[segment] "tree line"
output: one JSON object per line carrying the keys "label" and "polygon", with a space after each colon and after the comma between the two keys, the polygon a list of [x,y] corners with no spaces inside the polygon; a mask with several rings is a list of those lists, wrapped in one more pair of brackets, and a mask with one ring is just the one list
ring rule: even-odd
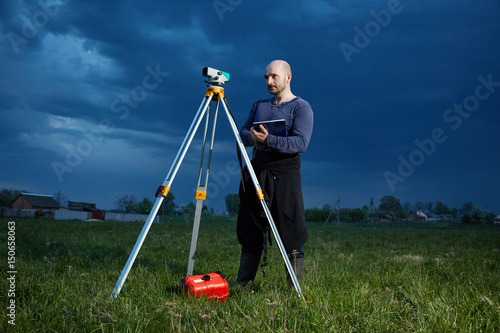
{"label": "tree line", "polygon": [[[306,209],[305,213],[306,221],[313,222],[338,221],[347,222],[360,222],[370,220],[378,220],[390,217],[391,220],[402,220],[406,219],[413,213],[420,211],[424,212],[429,218],[441,218],[445,216],[455,220],[460,219],[461,222],[468,223],[492,223],[495,219],[496,215],[492,212],[486,212],[480,207],[475,205],[470,202],[465,203],[459,208],[451,208],[442,201],[432,202],[425,202],[419,201],[412,204],[408,202],[401,204],[399,200],[393,196],[387,195],[380,199],[379,207],[365,205],[361,208],[339,208],[326,204],[321,208],[316,208]],[[227,211],[229,215],[237,215],[239,207],[239,196],[236,194],[230,194],[225,197]]]}
{"label": "tree line", "polygon": [[[433,202],[426,202],[418,201],[413,204],[408,202],[401,204],[399,200],[393,196],[388,195],[381,198],[378,207],[373,204],[365,205],[361,208],[340,208],[326,204],[321,208],[314,208],[306,209],[305,213],[306,221],[313,222],[337,221],[348,222],[358,222],[370,220],[378,220],[388,217],[392,220],[405,220],[414,212],[422,210],[429,218],[447,216],[455,220],[459,219],[464,223],[493,223],[496,216],[495,212],[486,211],[470,202],[466,202],[459,208],[451,208],[441,201]],[[145,197],[139,201],[134,195],[125,195],[117,198],[114,203],[115,208],[110,211],[124,213],[149,214],[153,206],[153,202]],[[159,215],[175,216],[182,215],[194,215],[196,207],[193,202],[179,206],[174,202],[175,198],[173,193],[169,192],[158,211]],[[1,189],[0,194],[0,206],[9,206],[22,193],[28,191],[13,189]],[[229,194],[225,196],[226,211],[223,215],[237,216],[240,201],[238,194]],[[59,191],[52,195],[62,208],[67,207],[68,197]],[[202,215],[215,215],[214,209],[203,205]]]}
{"label": "tree line", "polygon": [[[153,201],[145,197],[139,200],[135,195],[124,195],[116,198],[114,202],[114,208],[109,211],[114,212],[129,214],[131,213],[148,215],[153,207]],[[169,192],[163,201],[158,211],[158,215],[174,216],[183,215],[194,215],[196,207],[193,201],[186,205],[178,205],[174,202],[175,198],[173,192]],[[13,189],[0,189],[0,207],[10,207],[13,201],[22,193],[33,193],[29,191]],[[60,208],[67,208],[69,199],[70,198],[59,191],[53,194],[52,196],[59,205]],[[215,215],[214,209],[203,205],[202,210],[202,215]]]}
{"label": "tree line", "polygon": [[316,208],[306,210],[306,221],[325,222],[327,219],[331,221],[356,222],[371,220],[391,219],[389,220],[405,220],[412,216],[415,212],[420,211],[426,214],[429,219],[448,219],[459,220],[464,223],[493,223],[497,214],[493,212],[488,212],[470,202],[466,202],[459,208],[451,208],[442,201],[432,202],[423,202],[419,201],[412,204],[408,202],[401,204],[399,200],[393,196],[387,195],[380,199],[379,207],[365,205],[361,208],[349,208],[333,209],[331,205],[325,204],[322,209]]}
{"label": "tree line", "polygon": [[[139,201],[135,195],[125,195],[115,199],[114,205],[115,207],[111,212],[145,214],[149,214],[153,206],[153,202],[149,199],[145,197]],[[194,214],[195,207],[193,202],[186,206],[177,206],[174,201],[176,196],[170,191],[163,201],[159,211],[159,215],[190,215]],[[7,207],[11,206],[12,202],[22,193],[33,193],[25,190],[9,189],[2,189],[0,192],[0,207],[4,206]],[[59,205],[60,208],[67,208],[68,204],[69,198],[60,191],[51,195]],[[209,210],[205,206],[204,209]]]}
{"label": "tree line", "polygon": [[[139,202],[134,195],[125,195],[116,199],[115,203],[116,211],[126,213],[149,214],[154,204],[150,199],[144,198]],[[162,205],[159,209],[158,214],[163,215],[173,216],[186,215],[190,216],[195,214],[196,205],[192,202],[186,205],[178,205],[174,203],[175,197],[173,193],[169,192],[163,201]],[[202,205],[202,215],[215,215],[214,208],[209,209],[206,205]]]}

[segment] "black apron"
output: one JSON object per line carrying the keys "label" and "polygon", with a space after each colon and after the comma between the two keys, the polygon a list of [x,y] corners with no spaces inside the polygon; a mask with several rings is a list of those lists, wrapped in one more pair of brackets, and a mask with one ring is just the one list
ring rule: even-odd
{"label": "black apron", "polygon": [[[287,254],[291,254],[293,250],[297,250],[303,246],[308,238],[306,227],[302,192],[300,168],[300,157],[298,154],[291,157],[261,164],[252,163],[256,175],[265,196],[266,201]],[[269,224],[261,203],[256,194],[255,188],[248,171],[245,167],[239,189],[240,205],[237,223],[237,232],[238,240],[242,246],[242,251],[260,255],[264,246],[263,233],[269,226]]]}

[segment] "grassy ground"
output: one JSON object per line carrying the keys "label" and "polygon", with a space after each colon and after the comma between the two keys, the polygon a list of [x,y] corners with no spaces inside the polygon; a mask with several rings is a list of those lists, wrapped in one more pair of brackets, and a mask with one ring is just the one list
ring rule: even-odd
{"label": "grassy ground", "polygon": [[[253,294],[248,295],[240,290],[231,290],[226,303],[217,303],[201,299],[195,300],[183,297],[178,282],[185,276],[193,219],[175,218],[161,224],[153,225],[121,292],[113,303],[108,300],[142,227],[141,223],[122,223],[15,219],[15,306],[15,326],[9,324],[10,284],[7,261],[8,220],[0,220],[0,244],[2,259],[0,287],[1,312],[0,331],[41,332],[352,332],[500,332],[500,227],[435,224],[335,224],[309,223],[310,238],[306,248],[306,271],[302,287],[307,302],[300,300],[295,291],[285,287],[285,268],[276,245],[270,249],[266,281],[258,274]],[[235,220],[226,218],[202,219],[194,275],[222,271],[231,285],[235,282],[239,262],[239,248],[235,234]]]}

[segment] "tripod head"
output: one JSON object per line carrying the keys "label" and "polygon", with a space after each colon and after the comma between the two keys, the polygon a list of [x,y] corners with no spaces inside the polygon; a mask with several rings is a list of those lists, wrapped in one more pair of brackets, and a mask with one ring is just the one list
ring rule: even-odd
{"label": "tripod head", "polygon": [[230,80],[230,74],[213,68],[208,67],[204,67],[202,71],[202,75],[208,78],[204,81],[206,82],[208,87],[221,87],[225,84],[224,83]]}

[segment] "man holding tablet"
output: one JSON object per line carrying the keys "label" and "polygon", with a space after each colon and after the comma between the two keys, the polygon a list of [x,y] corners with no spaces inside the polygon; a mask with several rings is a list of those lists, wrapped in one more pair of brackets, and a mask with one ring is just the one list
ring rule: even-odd
{"label": "man holding tablet", "polygon": [[[300,169],[300,156],[307,148],[312,134],[313,124],[313,112],[309,103],[291,92],[290,84],[292,77],[290,65],[282,60],[274,60],[266,67],[264,76],[268,90],[274,97],[257,101],[253,104],[248,117],[239,134],[245,146],[253,146],[252,165],[261,186],[282,241],[298,280],[302,279],[304,267],[304,253],[303,248],[308,238],[305,221]],[[250,177],[245,169],[239,191],[240,199],[240,208],[238,216],[237,231],[238,240],[242,246],[240,264],[236,283],[241,285],[249,292],[258,269],[261,257],[266,245],[268,222],[256,194]],[[293,285],[289,276],[288,283]],[[264,266],[266,257],[264,250]]]}

